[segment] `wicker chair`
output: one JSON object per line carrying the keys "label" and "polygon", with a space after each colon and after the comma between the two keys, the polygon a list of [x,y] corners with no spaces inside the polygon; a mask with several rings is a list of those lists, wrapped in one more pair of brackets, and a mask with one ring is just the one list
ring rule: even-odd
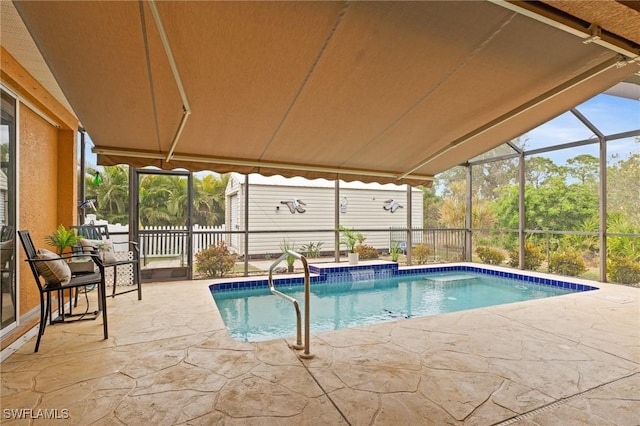
{"label": "wicker chair", "polygon": [[[81,250],[85,253],[91,252],[99,254],[103,253],[102,260],[105,268],[106,282],[113,285],[111,297],[135,291],[138,291],[138,300],[142,300],[142,290],[138,243],[131,241],[111,241],[107,225],[81,225],[70,227],[77,230],[79,236],[83,237]],[[132,285],[136,287],[116,292],[118,286],[130,286]],[[111,253],[105,253],[99,247],[105,245],[109,247],[113,247],[113,250],[108,249]],[[120,249],[124,246],[124,250]]]}

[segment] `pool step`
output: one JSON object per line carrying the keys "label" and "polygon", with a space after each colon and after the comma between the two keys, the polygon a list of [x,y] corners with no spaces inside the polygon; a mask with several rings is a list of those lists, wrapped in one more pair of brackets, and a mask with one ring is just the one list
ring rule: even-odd
{"label": "pool step", "polygon": [[425,279],[426,281],[430,281],[438,283],[442,283],[471,280],[474,279],[478,279],[479,277],[473,275],[461,274],[457,274],[455,275],[451,275],[431,277]]}

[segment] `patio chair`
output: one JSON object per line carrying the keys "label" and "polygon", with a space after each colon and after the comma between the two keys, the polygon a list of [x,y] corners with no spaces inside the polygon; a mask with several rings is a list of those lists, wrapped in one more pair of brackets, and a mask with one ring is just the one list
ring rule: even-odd
{"label": "patio chair", "polygon": [[[106,282],[114,284],[111,297],[135,291],[138,291],[138,300],[142,300],[142,284],[139,260],[139,251],[137,242],[131,241],[114,241],[110,237],[107,225],[82,225],[70,227],[77,230],[79,236],[83,237],[81,244],[81,251],[85,253],[96,253],[100,255],[106,272]],[[130,286],[132,285],[136,286],[133,288],[116,292],[118,286]],[[125,247],[125,250],[119,250],[120,247]]]}
{"label": "patio chair", "polygon": [[12,298],[14,300],[12,285],[14,249],[15,248],[14,239],[14,228],[11,226],[2,226],[0,229],[0,267],[2,286],[2,292],[11,292]]}
{"label": "patio chair", "polygon": [[90,224],[86,225],[76,225],[69,227],[72,229],[76,229],[77,233],[81,236],[88,239],[99,240],[106,239],[110,238],[109,237],[108,225],[97,225]]}
{"label": "patio chair", "polygon": [[[6,309],[10,307],[14,310],[16,304],[14,275],[15,235],[13,226],[3,225],[0,229],[0,295],[3,299],[0,302],[0,314]],[[8,293],[10,298],[10,305],[5,306],[5,302],[3,293]],[[0,315],[0,316],[4,322],[4,316]]]}
{"label": "patio chair", "polygon": [[[50,323],[66,323],[81,320],[96,319],[100,310],[102,312],[104,340],[108,338],[107,308],[106,304],[104,267],[98,255],[90,254],[97,266],[99,272],[73,276],[65,260],[79,255],[59,256],[45,249],[36,250],[28,230],[20,230],[18,234],[25,252],[28,262],[39,290],[40,298],[40,321],[38,335],[34,352],[38,352],[41,339],[46,327],[48,318]],[[71,290],[92,285],[98,286],[98,310],[91,315],[87,312],[82,314],[65,313],[64,291],[69,290],[71,299]],[[51,311],[51,293],[56,293],[58,301],[58,316],[54,321]]]}

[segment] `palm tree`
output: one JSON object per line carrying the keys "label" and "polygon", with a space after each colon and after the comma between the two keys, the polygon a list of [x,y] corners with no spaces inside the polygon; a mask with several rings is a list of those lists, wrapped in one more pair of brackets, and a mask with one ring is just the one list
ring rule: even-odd
{"label": "palm tree", "polygon": [[97,216],[112,223],[128,224],[129,190],[129,179],[128,166],[123,165],[105,167],[101,173],[102,181],[99,183],[95,182],[94,178],[98,170],[90,168],[87,172],[90,176],[85,177],[85,182],[87,190],[87,199],[96,199]]}
{"label": "palm tree", "polygon": [[465,189],[466,191],[466,182],[461,180],[450,183],[446,194],[444,194],[442,203],[440,207],[440,217],[442,222],[446,227],[453,228],[462,228],[465,224],[466,200]]}
{"label": "palm tree", "polygon": [[225,191],[229,178],[229,174],[223,174],[218,177],[212,174],[208,174],[201,179],[194,179],[194,223],[207,226],[214,226],[223,224],[225,220]]}
{"label": "palm tree", "polygon": [[169,193],[167,204],[167,210],[173,217],[173,226],[184,226],[187,224],[188,202],[188,181],[186,178],[179,176],[166,176],[166,180],[164,183]]}
{"label": "palm tree", "polygon": [[[139,212],[140,226],[185,226],[187,222],[187,179],[177,176],[145,174],[140,176],[139,189]],[[85,179],[87,190],[87,198],[96,199],[97,217],[113,223],[128,224],[129,192],[129,174],[127,165],[107,166],[100,172],[90,168]],[[209,174],[200,179],[194,177],[193,222],[204,226],[214,226],[223,224],[225,220],[225,191],[229,178],[228,174],[221,175]],[[97,184],[94,179],[97,173],[101,174],[102,182]]]}
{"label": "palm tree", "polygon": [[175,225],[176,220],[173,215],[169,212],[168,205],[171,194],[170,185],[166,177],[161,175],[142,175],[139,184],[139,206],[138,204],[140,227],[153,226],[162,226]]}

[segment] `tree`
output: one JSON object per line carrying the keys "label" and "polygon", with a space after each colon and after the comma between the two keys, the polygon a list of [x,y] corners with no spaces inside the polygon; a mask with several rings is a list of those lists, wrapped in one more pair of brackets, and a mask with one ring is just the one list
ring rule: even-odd
{"label": "tree", "polygon": [[552,178],[560,177],[564,178],[564,172],[563,168],[558,166],[549,158],[536,156],[532,156],[525,160],[525,182],[530,184],[535,188],[539,188]]}
{"label": "tree", "polygon": [[218,177],[212,174],[208,174],[201,179],[194,179],[194,198],[193,202],[194,206],[193,218],[193,223],[205,226],[216,226],[224,224],[225,218],[225,192],[229,178],[229,174],[223,174]]}
{"label": "tree", "polygon": [[455,182],[462,181],[466,181],[466,168],[459,166],[447,170],[435,176],[434,184],[433,185],[435,189],[436,193],[441,194],[441,197],[446,197],[448,192],[450,191],[450,185]]}
{"label": "tree", "polygon": [[[170,198],[172,197],[172,190],[177,191],[181,191],[179,185],[173,185],[171,180],[175,177],[149,174],[141,176],[139,184],[139,199],[138,203],[139,215],[139,224],[141,227],[156,226],[184,226],[186,223],[185,219],[186,215],[181,215],[177,217],[169,211]],[[174,194],[173,204],[176,205],[176,199],[180,199],[180,194]]]}
{"label": "tree", "polygon": [[518,185],[511,185],[502,189],[500,196],[493,205],[494,213],[496,217],[498,229],[518,229],[519,225],[519,190]]}
{"label": "tree", "polygon": [[[549,180],[541,187],[537,188],[532,185],[525,185],[525,212],[527,229],[548,230],[580,230],[584,221],[591,217],[598,207],[598,193],[588,185],[582,184],[567,184],[562,178],[556,177]],[[518,215],[519,193],[516,185],[504,191],[500,200],[495,206],[495,211],[500,228],[518,229]]]}
{"label": "tree", "polygon": [[5,163],[9,161],[9,143],[1,143],[0,146],[0,162],[1,162]]}
{"label": "tree", "polygon": [[472,202],[472,227],[482,229],[493,229],[495,226],[497,220],[493,211],[491,202],[473,197]]}
{"label": "tree", "polygon": [[[517,182],[519,160],[518,157],[511,158],[477,164],[472,166],[472,178],[474,190],[474,196],[478,200],[493,200],[497,198],[500,188]],[[486,153],[475,158],[474,160],[486,159],[515,154],[514,149],[508,144],[503,144]],[[511,142],[516,146],[523,145],[519,138]]]}
{"label": "tree", "polygon": [[451,228],[463,228],[465,224],[466,200],[466,183],[463,179],[449,184],[447,192],[443,197],[443,199],[440,210],[440,216],[443,226]]}
{"label": "tree", "polygon": [[[465,226],[466,204],[466,181],[457,181],[449,185],[449,189],[446,195],[442,199],[440,211],[440,218],[443,225],[450,228],[462,228]],[[472,194],[472,226],[476,228],[491,228],[495,226],[496,220],[490,201],[480,198],[477,194]]]}
{"label": "tree", "polygon": [[567,160],[567,166],[568,174],[577,179],[580,183],[596,185],[598,181],[599,171],[599,159],[589,154],[582,154]]}
{"label": "tree", "polygon": [[[608,236],[607,245],[608,254],[614,257],[625,257],[636,262],[640,261],[640,240],[636,238],[624,236]],[[635,227],[630,224],[626,215],[619,213],[608,214],[607,223],[608,232],[614,234],[626,234],[628,235],[640,233],[640,227]]]}
{"label": "tree", "polygon": [[97,170],[92,168],[87,171],[90,176],[86,177],[85,180],[87,199],[96,199],[96,214],[99,219],[104,219],[111,223],[115,223],[128,224],[129,192],[129,179],[128,166],[124,165],[106,166],[100,174],[102,179],[99,183],[94,180]]}
{"label": "tree", "polygon": [[167,209],[169,213],[173,216],[175,226],[184,226],[187,224],[188,214],[188,181],[185,177],[171,176],[164,176],[167,178],[164,183],[168,192]]}
{"label": "tree", "polygon": [[440,211],[442,203],[442,199],[437,195],[434,187],[426,188],[428,187],[421,186],[423,197],[423,227],[428,228],[437,228],[441,226],[440,219]]}
{"label": "tree", "polygon": [[[185,226],[187,222],[188,200],[187,179],[179,176],[142,174],[139,183],[139,216],[141,226]],[[98,172],[96,169],[89,169],[85,181],[88,199],[96,199],[97,217],[112,223],[128,224],[129,190],[128,165],[106,166],[100,173],[103,182],[97,183],[94,178]],[[222,225],[225,219],[225,190],[230,175],[222,175],[208,174],[201,179],[194,176],[193,215],[193,223],[208,226]]]}
{"label": "tree", "polygon": [[634,148],[627,158],[620,159],[607,168],[607,189],[608,197],[607,199],[609,212],[618,212],[624,214],[630,224],[640,229],[640,186],[640,138],[636,138]]}

